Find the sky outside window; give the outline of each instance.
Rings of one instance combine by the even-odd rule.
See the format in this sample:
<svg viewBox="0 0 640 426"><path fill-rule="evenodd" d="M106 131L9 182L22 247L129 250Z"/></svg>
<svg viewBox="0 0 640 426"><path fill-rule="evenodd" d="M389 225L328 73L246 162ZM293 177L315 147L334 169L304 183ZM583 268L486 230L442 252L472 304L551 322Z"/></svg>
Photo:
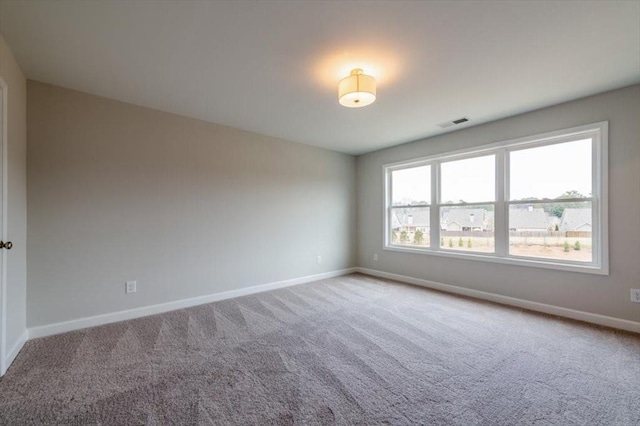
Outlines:
<svg viewBox="0 0 640 426"><path fill-rule="evenodd" d="M416 167L393 171L392 174L392 201L393 205L429 204L431 199L431 166Z"/></svg>
<svg viewBox="0 0 640 426"><path fill-rule="evenodd" d="M495 155L484 156L449 162L445 162L441 164L441 203L478 202L495 200Z"/></svg>
<svg viewBox="0 0 640 426"><path fill-rule="evenodd" d="M592 143L591 138L577 141L515 151L510 153L510 200L519 200L531 198L538 199L555 199L570 191L576 191L582 195L588 197L592 194Z"/></svg>

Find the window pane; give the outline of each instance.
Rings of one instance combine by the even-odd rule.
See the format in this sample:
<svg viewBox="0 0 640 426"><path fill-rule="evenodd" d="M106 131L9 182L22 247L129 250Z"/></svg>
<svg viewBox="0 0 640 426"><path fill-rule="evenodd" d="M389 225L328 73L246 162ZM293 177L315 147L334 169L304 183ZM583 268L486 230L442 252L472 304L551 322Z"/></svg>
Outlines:
<svg viewBox="0 0 640 426"><path fill-rule="evenodd" d="M574 261L591 262L593 258L592 251L593 242L592 237L592 207L591 202L559 202L557 203L538 203L527 205L511 205L509 209L509 251L510 255Z"/></svg>
<svg viewBox="0 0 640 426"><path fill-rule="evenodd" d="M461 160L441 163L441 203L448 204L453 203L472 202L495 201L495 155L492 155Z"/></svg>
<svg viewBox="0 0 640 426"><path fill-rule="evenodd" d="M510 152L510 199L515 200L571 198L577 198L590 197L592 193L592 139L587 139L576 141Z"/></svg>
<svg viewBox="0 0 640 426"><path fill-rule="evenodd" d="M393 171L391 177L392 181L392 205L400 205L430 204L431 198L431 166L420 166L411 168Z"/></svg>
<svg viewBox="0 0 640 426"><path fill-rule="evenodd" d="M494 228L494 205L483 205L485 206L463 207L443 207L440 209L441 233L440 246L444 249L457 250L471 252L479 252L492 253L495 251Z"/></svg>
<svg viewBox="0 0 640 426"><path fill-rule="evenodd" d="M391 242L395 245L400 245L422 247L429 247L430 243L430 208L395 208L391 209Z"/></svg>

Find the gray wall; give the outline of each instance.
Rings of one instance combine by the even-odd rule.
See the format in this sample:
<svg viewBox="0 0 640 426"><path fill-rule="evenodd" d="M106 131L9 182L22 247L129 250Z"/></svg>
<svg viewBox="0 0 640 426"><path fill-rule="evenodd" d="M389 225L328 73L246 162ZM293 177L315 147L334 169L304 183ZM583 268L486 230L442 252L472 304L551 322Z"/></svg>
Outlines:
<svg viewBox="0 0 640 426"><path fill-rule="evenodd" d="M358 208L358 265L364 267L568 308L640 322L640 305L630 302L630 288L640 288L640 86L636 85L615 91L543 109L494 122L363 155L357 158ZM429 155L596 122L609 120L609 200L610 276L603 276L446 258L417 254L383 251L383 164ZM379 262L373 262L373 253L380 253Z"/></svg>
<svg viewBox="0 0 640 426"><path fill-rule="evenodd" d="M623 89L357 157L357 210L356 205L356 161L353 157L118 102L31 81L28 86L29 149L28 323L31 327L356 266L360 266L640 322L640 306L629 301L629 289L640 285L640 85ZM383 181L382 164L605 120L609 120L610 276L602 276L384 251L382 247ZM138 294L124 295L124 281L138 280ZM372 253L380 253L380 262L373 262ZM314 262L317 255L324 256L321 266Z"/></svg>
<svg viewBox="0 0 640 426"><path fill-rule="evenodd" d="M241 288L351 267L355 265L355 157L148 109L31 81L28 85L28 224L28 323L30 327ZM124 295L124 281L138 280L138 293ZM318 254L324 258L319 266L315 261Z"/></svg>
<svg viewBox="0 0 640 426"><path fill-rule="evenodd" d="M27 130L27 86L26 79L9 48L0 36L0 75L7 85L8 109L7 113L8 187L8 204L7 221L8 239L14 243L13 249L7 252L7 351L11 351L26 329L26 294L27 206L27 174L26 170Z"/></svg>

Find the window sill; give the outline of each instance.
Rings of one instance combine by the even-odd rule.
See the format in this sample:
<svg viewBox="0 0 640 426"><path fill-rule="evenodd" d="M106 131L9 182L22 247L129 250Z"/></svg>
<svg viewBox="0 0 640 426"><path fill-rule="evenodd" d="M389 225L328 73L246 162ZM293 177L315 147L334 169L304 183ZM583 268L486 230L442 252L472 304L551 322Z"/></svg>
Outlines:
<svg viewBox="0 0 640 426"><path fill-rule="evenodd" d="M511 257L501 257L491 254L459 252L444 250L421 249L408 247L392 246L386 246L382 249L386 251L409 253L450 258L454 259L478 261L501 264L541 268L546 269L583 273L609 276L608 267L591 264L570 263L566 262L560 263L552 260L533 258L509 256Z"/></svg>

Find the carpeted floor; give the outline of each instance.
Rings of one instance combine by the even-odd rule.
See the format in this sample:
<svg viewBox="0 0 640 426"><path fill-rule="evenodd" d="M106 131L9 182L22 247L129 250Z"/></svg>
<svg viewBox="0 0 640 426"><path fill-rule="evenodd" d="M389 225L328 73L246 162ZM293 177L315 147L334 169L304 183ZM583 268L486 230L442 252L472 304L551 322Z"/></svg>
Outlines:
<svg viewBox="0 0 640 426"><path fill-rule="evenodd" d="M252 424L347 424L636 425L640 424L640 336L436 292L361 275L351 275L144 318L29 341L0 383L0 423L8 425L37 424L127 425Z"/></svg>

